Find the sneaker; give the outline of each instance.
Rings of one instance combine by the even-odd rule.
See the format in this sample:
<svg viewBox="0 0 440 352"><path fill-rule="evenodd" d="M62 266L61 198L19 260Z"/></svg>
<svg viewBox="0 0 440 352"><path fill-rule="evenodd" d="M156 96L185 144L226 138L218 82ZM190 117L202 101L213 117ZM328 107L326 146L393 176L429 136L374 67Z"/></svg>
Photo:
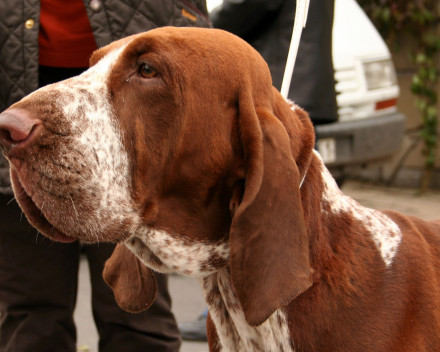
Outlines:
<svg viewBox="0 0 440 352"><path fill-rule="evenodd" d="M179 328L181 335L184 340L197 341L207 341L206 323L207 319L207 311L203 312L199 317L192 321L186 322L179 324Z"/></svg>

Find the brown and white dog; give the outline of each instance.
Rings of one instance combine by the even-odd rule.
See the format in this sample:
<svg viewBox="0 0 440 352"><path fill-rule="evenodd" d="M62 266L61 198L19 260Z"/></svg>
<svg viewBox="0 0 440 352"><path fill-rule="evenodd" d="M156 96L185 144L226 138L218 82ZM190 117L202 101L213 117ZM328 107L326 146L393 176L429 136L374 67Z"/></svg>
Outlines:
<svg viewBox="0 0 440 352"><path fill-rule="evenodd" d="M175 271L200 278L210 314L208 322L209 342L212 351L415 352L440 350L440 223L424 221L389 211L381 212L365 208L341 193L315 151L313 128L305 112L293 104L285 101L273 86L267 65L255 50L237 37L219 30L162 28L121 40L95 52L91 60L92 67L80 76L42 88L0 114L0 138L3 149L11 164L11 175L16 197L28 219L39 231L56 241L119 242L103 273L119 304L131 312L147 308L154 299L156 287L149 268L165 273Z"/></svg>

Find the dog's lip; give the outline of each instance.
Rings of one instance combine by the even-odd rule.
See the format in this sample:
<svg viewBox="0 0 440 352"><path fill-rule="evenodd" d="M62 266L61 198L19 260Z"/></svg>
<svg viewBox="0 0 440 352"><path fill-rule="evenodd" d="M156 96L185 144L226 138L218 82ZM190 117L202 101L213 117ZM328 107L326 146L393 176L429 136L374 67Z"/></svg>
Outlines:
<svg viewBox="0 0 440 352"><path fill-rule="evenodd" d="M19 178L17 171L12 166L11 171L11 178L14 185L14 189L17 200L19 204L23 210L30 223L49 238L55 241L65 243L71 243L76 241L76 238L67 235L62 232L52 225L25 190Z"/></svg>

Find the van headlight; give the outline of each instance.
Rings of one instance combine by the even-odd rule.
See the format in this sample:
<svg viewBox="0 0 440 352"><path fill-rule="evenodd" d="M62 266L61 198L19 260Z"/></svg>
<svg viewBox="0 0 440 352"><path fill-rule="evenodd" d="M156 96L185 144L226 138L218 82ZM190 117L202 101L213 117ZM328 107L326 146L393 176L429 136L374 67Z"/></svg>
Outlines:
<svg viewBox="0 0 440 352"><path fill-rule="evenodd" d="M393 64L389 58L384 60L372 61L367 61L363 62L363 68L365 76L366 84L368 90L378 89L393 86L397 84L395 72Z"/></svg>

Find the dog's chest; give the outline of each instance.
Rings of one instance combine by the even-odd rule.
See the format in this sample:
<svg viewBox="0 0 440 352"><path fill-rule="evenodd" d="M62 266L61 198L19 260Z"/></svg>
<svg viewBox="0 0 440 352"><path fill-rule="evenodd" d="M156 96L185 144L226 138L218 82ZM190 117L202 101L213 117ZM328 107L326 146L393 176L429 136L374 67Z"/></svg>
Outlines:
<svg viewBox="0 0 440 352"><path fill-rule="evenodd" d="M280 309L273 313L271 317L258 327L252 327L246 321L239 302L232 289L229 273L227 269L222 269L216 273L202 279L202 285L205 298L209 306L210 315L214 322L221 346L219 346L220 351L237 352L241 351L270 352L294 352L290 338L287 320L285 313Z"/></svg>

